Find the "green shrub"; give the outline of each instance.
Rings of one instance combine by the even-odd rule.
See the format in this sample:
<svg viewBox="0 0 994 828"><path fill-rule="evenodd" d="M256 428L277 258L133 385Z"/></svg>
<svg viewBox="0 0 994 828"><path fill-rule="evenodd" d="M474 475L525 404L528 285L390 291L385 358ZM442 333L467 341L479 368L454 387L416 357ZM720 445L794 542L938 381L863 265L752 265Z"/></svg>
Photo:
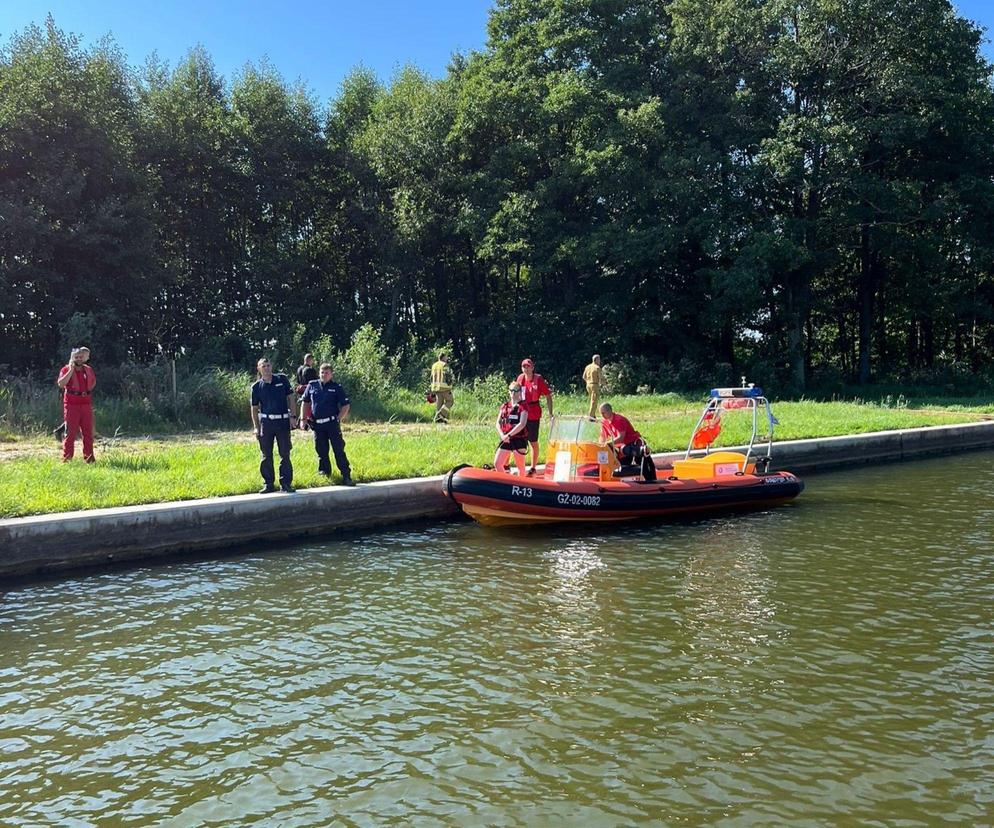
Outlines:
<svg viewBox="0 0 994 828"><path fill-rule="evenodd" d="M249 402L249 390L254 378L252 374L214 369L214 370L190 376L182 383L182 395L185 405L180 407L189 407L190 411L203 418L228 423L247 421Z"/></svg>
<svg viewBox="0 0 994 828"><path fill-rule="evenodd" d="M396 388L399 372L398 357L390 355L381 338L381 332L370 324L366 323L356 331L348 349L334 360L336 377L344 386L350 395L358 399L368 399L389 393Z"/></svg>
<svg viewBox="0 0 994 828"><path fill-rule="evenodd" d="M657 370L653 362L644 356L630 356L619 358L605 364L603 368L604 388L605 393L614 394L634 394L641 385L652 389L658 380Z"/></svg>
<svg viewBox="0 0 994 828"><path fill-rule="evenodd" d="M504 402L508 400L508 387L510 379L497 371L481 378L476 378L473 382L471 393L474 399L480 404L487 408L497 408Z"/></svg>
<svg viewBox="0 0 994 828"><path fill-rule="evenodd" d="M334 365L336 354L334 344L331 336L327 334L322 334L311 343L309 351L313 354L316 366L326 362Z"/></svg>
<svg viewBox="0 0 994 828"><path fill-rule="evenodd" d="M123 334L120 325L113 312L105 310L92 313L74 313L60 326L59 349L58 359L68 361L71 348L84 345L90 348L101 364L117 364L124 361L128 358L126 343L127 339Z"/></svg>
<svg viewBox="0 0 994 828"><path fill-rule="evenodd" d="M302 363L303 355L308 352L315 353L314 348L309 347L307 343L313 341L313 332L304 324L299 322L288 328L282 329L275 343L268 353L274 365L274 371L285 372L289 376L295 372L298 365Z"/></svg>
<svg viewBox="0 0 994 828"><path fill-rule="evenodd" d="M454 374L459 376L453 364L452 355L453 351L451 341L444 344L419 345L412 337L399 354L399 367L397 382L405 388L413 390L422 391L427 388L430 382L430 367L437 359L439 353L444 352L449 356L449 364Z"/></svg>
<svg viewBox="0 0 994 828"><path fill-rule="evenodd" d="M0 379L0 425L6 433L37 433L53 429L62 419L61 396L53 384L44 382L44 377L35 376Z"/></svg>

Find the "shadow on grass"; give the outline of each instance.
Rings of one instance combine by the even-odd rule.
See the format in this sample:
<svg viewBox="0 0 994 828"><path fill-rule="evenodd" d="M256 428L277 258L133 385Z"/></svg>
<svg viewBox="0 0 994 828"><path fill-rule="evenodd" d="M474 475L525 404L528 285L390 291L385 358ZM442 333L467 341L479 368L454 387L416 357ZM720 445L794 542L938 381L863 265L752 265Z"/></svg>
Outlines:
<svg viewBox="0 0 994 828"><path fill-rule="evenodd" d="M994 406L994 392L980 388L975 395L961 389L953 389L937 387L921 387L894 385L871 385L865 386L847 385L831 391L814 389L797 396L791 395L782 397L782 401L845 402L859 402L873 404L881 404L888 408L904 408L914 409L930 407L961 406L975 408Z"/></svg>

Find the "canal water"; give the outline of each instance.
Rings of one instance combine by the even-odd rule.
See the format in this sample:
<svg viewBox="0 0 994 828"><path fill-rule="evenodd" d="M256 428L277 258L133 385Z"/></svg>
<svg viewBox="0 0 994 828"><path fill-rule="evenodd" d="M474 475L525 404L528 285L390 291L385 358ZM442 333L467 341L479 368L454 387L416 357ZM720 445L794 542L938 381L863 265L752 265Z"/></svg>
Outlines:
<svg viewBox="0 0 994 828"><path fill-rule="evenodd" d="M994 807L994 454L979 454L812 477L796 505L753 514L619 528L495 531L460 522L253 551L233 557L158 565L20 586L0 595L0 825L330 825L990 825Z"/></svg>

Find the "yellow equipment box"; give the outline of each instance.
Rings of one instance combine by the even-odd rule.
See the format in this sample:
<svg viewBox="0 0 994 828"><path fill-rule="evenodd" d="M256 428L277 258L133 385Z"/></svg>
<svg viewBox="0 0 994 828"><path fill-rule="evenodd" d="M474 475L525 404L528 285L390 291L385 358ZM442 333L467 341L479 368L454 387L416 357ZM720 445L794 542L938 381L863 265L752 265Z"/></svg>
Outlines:
<svg viewBox="0 0 994 828"><path fill-rule="evenodd" d="M744 468L746 456L738 452L718 451L703 456L682 460L678 460L673 463L673 473L675 477L698 480L733 475L739 472L754 473L755 463L750 463Z"/></svg>

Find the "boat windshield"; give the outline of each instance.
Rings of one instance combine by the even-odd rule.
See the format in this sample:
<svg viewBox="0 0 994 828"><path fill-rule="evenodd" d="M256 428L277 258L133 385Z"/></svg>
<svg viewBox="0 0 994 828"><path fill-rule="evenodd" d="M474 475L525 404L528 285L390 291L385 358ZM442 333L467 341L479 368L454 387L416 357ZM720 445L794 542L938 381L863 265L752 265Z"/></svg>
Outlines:
<svg viewBox="0 0 994 828"><path fill-rule="evenodd" d="M587 417L577 416L559 416L553 419L549 440L556 443L589 444L605 445L607 441L606 435L602 434L601 420L591 420Z"/></svg>

